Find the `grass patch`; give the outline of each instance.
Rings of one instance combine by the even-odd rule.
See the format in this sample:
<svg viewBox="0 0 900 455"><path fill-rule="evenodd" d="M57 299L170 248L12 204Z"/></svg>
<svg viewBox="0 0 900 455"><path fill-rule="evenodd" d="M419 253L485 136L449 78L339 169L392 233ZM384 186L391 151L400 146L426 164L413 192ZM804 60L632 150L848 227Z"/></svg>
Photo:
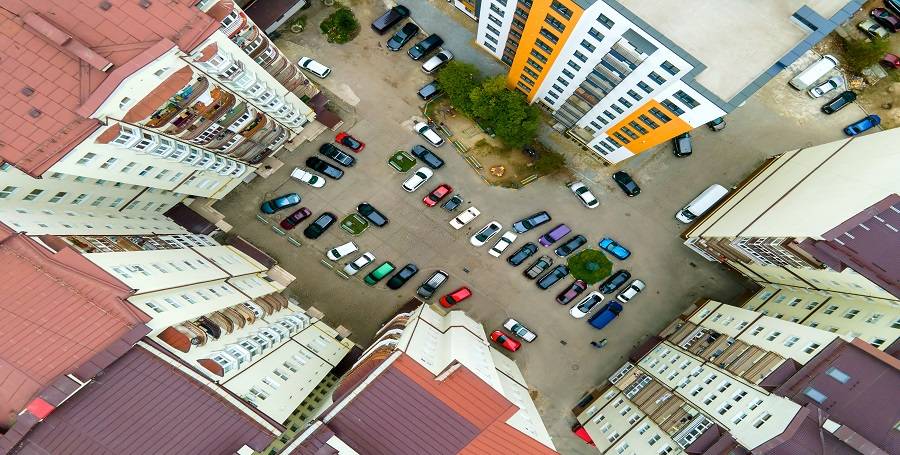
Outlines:
<svg viewBox="0 0 900 455"><path fill-rule="evenodd" d="M368 222L360 215L356 213L353 213L344 218L341 222L341 228L352 235L357 236L364 232L368 226Z"/></svg>
<svg viewBox="0 0 900 455"><path fill-rule="evenodd" d="M408 172L412 167L416 164L417 160L405 151L401 150L398 151L389 158L388 163L392 167L399 172L404 173Z"/></svg>
<svg viewBox="0 0 900 455"><path fill-rule="evenodd" d="M612 262L607 258L603 252L595 249L586 249L570 257L567 262L570 272L574 278L583 280L589 285L597 283L610 275L612 270Z"/></svg>
<svg viewBox="0 0 900 455"><path fill-rule="evenodd" d="M360 28L360 24L351 10L345 6L341 5L337 5L337 10L324 19L320 24L320 29L327 37L327 41L339 44L343 44L351 41L359 34Z"/></svg>

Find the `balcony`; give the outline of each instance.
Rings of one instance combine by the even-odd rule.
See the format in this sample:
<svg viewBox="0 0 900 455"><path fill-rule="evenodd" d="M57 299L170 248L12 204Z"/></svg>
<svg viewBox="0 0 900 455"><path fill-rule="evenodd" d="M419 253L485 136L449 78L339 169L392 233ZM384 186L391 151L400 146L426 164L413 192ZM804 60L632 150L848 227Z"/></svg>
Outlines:
<svg viewBox="0 0 900 455"><path fill-rule="evenodd" d="M181 113L204 93L206 92L209 86L209 82L207 78L201 76L192 84L184 88L169 99L165 105L150 115L150 120L145 123L145 126L152 128L160 128L167 125L171 120Z"/></svg>
<svg viewBox="0 0 900 455"><path fill-rule="evenodd" d="M211 95L212 100L209 105L198 102L195 106L195 110L199 116L198 122L187 126L186 131L181 137L184 140L191 141L206 131L210 126L228 113L234 106L236 102L236 96L217 87L212 90Z"/></svg>
<svg viewBox="0 0 900 455"><path fill-rule="evenodd" d="M592 133L581 127L576 126L568 130L568 132L573 138L586 145L593 140L594 136Z"/></svg>
<svg viewBox="0 0 900 455"><path fill-rule="evenodd" d="M267 117L261 113L257 113L256 118L239 133L246 138L251 138L261 130L265 126L268 121Z"/></svg>

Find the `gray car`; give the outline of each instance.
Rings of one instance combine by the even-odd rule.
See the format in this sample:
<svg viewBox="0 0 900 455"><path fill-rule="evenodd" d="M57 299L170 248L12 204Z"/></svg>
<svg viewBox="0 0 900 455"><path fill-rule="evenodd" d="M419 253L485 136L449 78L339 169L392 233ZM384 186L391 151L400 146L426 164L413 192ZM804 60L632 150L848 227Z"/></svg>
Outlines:
<svg viewBox="0 0 900 455"><path fill-rule="evenodd" d="M438 288L446 282L449 276L446 272L439 270L431 275L417 290L417 294L421 297L425 299L431 298Z"/></svg>

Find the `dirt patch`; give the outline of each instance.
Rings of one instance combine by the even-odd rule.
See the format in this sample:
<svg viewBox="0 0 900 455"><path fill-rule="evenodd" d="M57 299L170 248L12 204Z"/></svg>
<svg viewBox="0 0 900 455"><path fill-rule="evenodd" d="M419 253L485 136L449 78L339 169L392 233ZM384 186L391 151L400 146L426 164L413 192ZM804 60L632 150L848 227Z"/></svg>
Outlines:
<svg viewBox="0 0 900 455"><path fill-rule="evenodd" d="M534 173L531 167L533 161L519 150L514 150L491 144L486 140L482 139L467 153L476 159L481 165L480 174L492 185L510 188L518 188L522 186L522 181ZM502 175L495 175L500 172L491 172L492 167L495 171L502 171Z"/></svg>

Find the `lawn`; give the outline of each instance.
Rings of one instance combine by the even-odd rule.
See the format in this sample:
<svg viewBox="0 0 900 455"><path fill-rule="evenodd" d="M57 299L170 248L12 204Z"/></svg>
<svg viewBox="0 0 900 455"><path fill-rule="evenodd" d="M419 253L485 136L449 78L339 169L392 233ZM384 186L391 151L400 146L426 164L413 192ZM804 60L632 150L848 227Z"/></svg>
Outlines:
<svg viewBox="0 0 900 455"><path fill-rule="evenodd" d="M344 218L341 222L340 227L352 235L357 236L364 232L368 226L368 222L360 215L356 213L353 213Z"/></svg>
<svg viewBox="0 0 900 455"><path fill-rule="evenodd" d="M398 151L389 158L388 163L392 167L399 172L404 173L408 172L412 167L416 164L417 160L405 151L401 150Z"/></svg>
<svg viewBox="0 0 900 455"><path fill-rule="evenodd" d="M568 266L573 277L583 280L590 285L598 282L610 275L612 268L612 263L601 251L594 249L586 249L572 256L568 260Z"/></svg>

